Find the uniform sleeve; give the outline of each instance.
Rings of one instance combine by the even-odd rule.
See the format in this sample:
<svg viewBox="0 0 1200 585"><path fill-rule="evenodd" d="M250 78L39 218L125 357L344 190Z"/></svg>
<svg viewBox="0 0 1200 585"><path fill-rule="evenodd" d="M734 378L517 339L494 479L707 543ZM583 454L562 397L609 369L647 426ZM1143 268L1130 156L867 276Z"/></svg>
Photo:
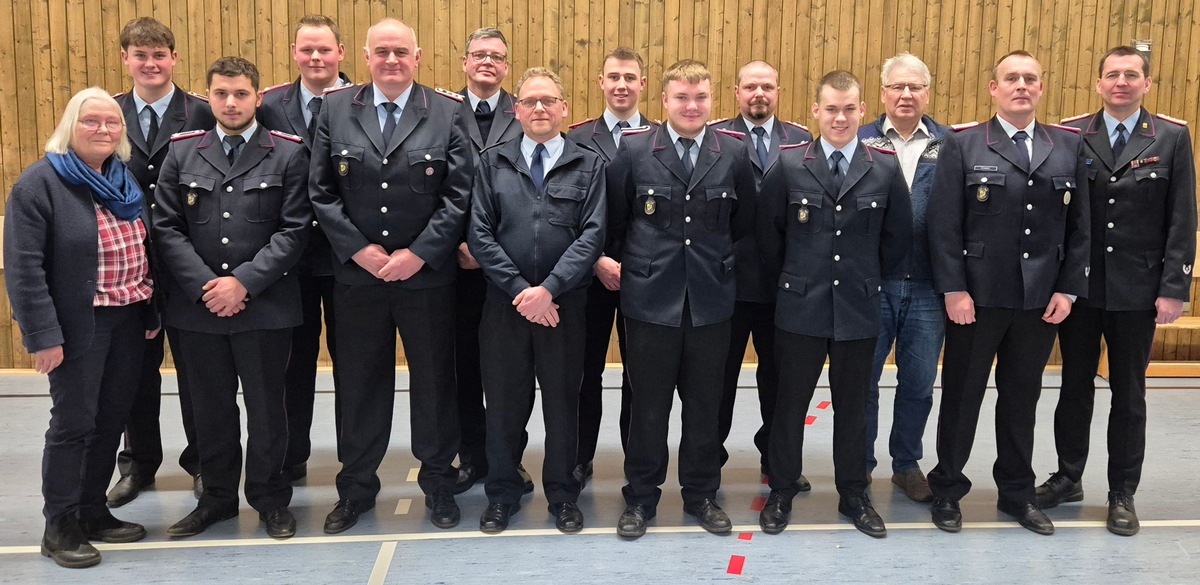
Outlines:
<svg viewBox="0 0 1200 585"><path fill-rule="evenodd" d="M277 229L266 245L257 252L252 260L236 267L232 273L247 290L252 299L280 279L286 272L294 267L304 250L310 235L312 212L307 193L307 170L309 166L309 158L304 148L296 147L284 171L284 190Z"/></svg>
<svg viewBox="0 0 1200 585"><path fill-rule="evenodd" d="M772 282L777 281L783 265L785 247L786 225L785 221L788 187L787 180L788 168L780 168L780 172L768 173L765 177L756 198L755 209L755 235L763 264L764 273ZM783 163L783 153L779 164Z"/></svg>
<svg viewBox="0 0 1200 585"><path fill-rule="evenodd" d="M486 277L502 289L512 298L531 285L522 277L518 268L496 239L496 229L500 219L499 209L494 200L495 195L487 161L481 158L478 164L472 188L471 203L471 216L467 233L467 241L470 252L475 257Z"/></svg>
<svg viewBox="0 0 1200 585"><path fill-rule="evenodd" d="M632 176L632 163L627 140L623 139L612 162L607 165L606 172L605 187L608 223L604 254L621 263L634 191Z"/></svg>
<svg viewBox="0 0 1200 585"><path fill-rule="evenodd" d="M217 276L205 263L196 252L192 242L179 187L180 157L181 143L173 142L163 163L156 190L157 209L153 216L154 237L159 256L166 267L176 279L184 292L194 302L199 302L204 293L203 286Z"/></svg>
<svg viewBox="0 0 1200 585"><path fill-rule="evenodd" d="M1190 133L1184 126L1177 135L1172 156L1171 183L1167 195L1167 236L1165 244L1163 270L1159 288L1159 296L1189 301L1193 266L1195 261L1197 220L1196 201L1196 180Z"/></svg>
<svg viewBox="0 0 1200 585"><path fill-rule="evenodd" d="M25 181L19 180L13 187L9 197L4 222L4 276L14 318L20 326L25 348L32 353L64 344L64 337L50 291L45 264L47 257L46 251L50 243L50 227L53 220L53 211L46 193L40 193Z"/></svg>
<svg viewBox="0 0 1200 585"><path fill-rule="evenodd" d="M929 247L936 292L940 294L969 290L967 281L963 256L964 244L963 235L965 183L963 173L962 155L958 134L948 134L940 150L934 176L927 213L927 228Z"/></svg>
<svg viewBox="0 0 1200 585"><path fill-rule="evenodd" d="M468 129L460 107L454 107L451 127L447 129L450 134L447 150L447 173L439 192L443 204L431 217L425 228L412 243L409 249L434 269L440 269L454 256L456 247L460 242L470 212L472 183L477 161L475 149L469 138Z"/></svg>
<svg viewBox="0 0 1200 585"><path fill-rule="evenodd" d="M1077 143L1075 178L1076 186L1075 195L1069 204L1064 241L1064 261L1060 267L1054 290L1056 292L1084 297L1088 296L1088 281L1090 258L1090 192L1084 153L1083 141L1080 137Z"/></svg>
<svg viewBox="0 0 1200 585"><path fill-rule="evenodd" d="M593 167L588 172L592 178L581 211L579 222L580 229L579 235L561 256L548 277L541 284L556 298L562 293L570 290L592 276L592 267L600 255L603 248L607 224L606 207L606 183L605 170L601 157L597 156L593 160Z"/></svg>

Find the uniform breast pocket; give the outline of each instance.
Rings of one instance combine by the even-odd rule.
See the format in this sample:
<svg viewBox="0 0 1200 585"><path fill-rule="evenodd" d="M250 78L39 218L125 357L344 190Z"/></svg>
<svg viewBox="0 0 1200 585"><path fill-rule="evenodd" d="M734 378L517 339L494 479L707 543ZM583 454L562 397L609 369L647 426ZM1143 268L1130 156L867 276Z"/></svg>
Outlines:
<svg viewBox="0 0 1200 585"><path fill-rule="evenodd" d="M1134 198L1140 205L1148 207L1156 207L1161 209L1170 184L1170 172L1168 167L1149 166L1132 169L1138 188L1138 192L1146 195Z"/></svg>
<svg viewBox="0 0 1200 585"><path fill-rule="evenodd" d="M364 158L364 147L348 143L331 142L330 157L340 187L344 190L358 189L362 183L362 178Z"/></svg>
<svg viewBox="0 0 1200 585"><path fill-rule="evenodd" d="M856 204L859 217L863 219L863 234L878 234L881 230L888 203L888 195L884 193L858 194Z"/></svg>
<svg viewBox="0 0 1200 585"><path fill-rule="evenodd" d="M247 220L251 222L268 222L278 220L283 200L283 185L282 174L264 174L251 176L244 179L243 187L244 205Z"/></svg>
<svg viewBox="0 0 1200 585"><path fill-rule="evenodd" d="M570 185L558 185L551 183L546 185L547 220L550 224L573 229L578 227L580 208L587 192L581 187Z"/></svg>
<svg viewBox="0 0 1200 585"><path fill-rule="evenodd" d="M995 215L1002 212L1005 201L1005 175L1001 173L984 173L976 172L967 174L966 184L968 201L967 206L972 214L981 215Z"/></svg>
<svg viewBox="0 0 1200 585"><path fill-rule="evenodd" d="M179 179L179 193L182 198L182 206L185 217L189 223L198 224L207 223L211 218L214 209L218 203L214 189L219 180L219 178L189 173L181 173Z"/></svg>
<svg viewBox="0 0 1200 585"><path fill-rule="evenodd" d="M733 207L737 201L736 193L732 187L726 186L710 187L705 189L705 226L710 230L728 230L730 217Z"/></svg>
<svg viewBox="0 0 1200 585"><path fill-rule="evenodd" d="M407 151L409 166L410 187L413 191L419 193L431 193L437 190L446 173L447 165L445 147L434 147Z"/></svg>
<svg viewBox="0 0 1200 585"><path fill-rule="evenodd" d="M1062 218L1066 217L1069 208L1076 195L1078 185L1073 176L1053 176L1051 179L1055 191L1061 200L1060 211L1059 217Z"/></svg>
<svg viewBox="0 0 1200 585"><path fill-rule="evenodd" d="M667 229L671 223L671 212L670 205L672 194L670 186L652 185L637 185L635 189L637 208L633 210L635 217L652 226L661 229Z"/></svg>
<svg viewBox="0 0 1200 585"><path fill-rule="evenodd" d="M823 197L821 193L813 191L789 190L786 221L788 230L806 234L813 233L820 233L822 220L821 214Z"/></svg>

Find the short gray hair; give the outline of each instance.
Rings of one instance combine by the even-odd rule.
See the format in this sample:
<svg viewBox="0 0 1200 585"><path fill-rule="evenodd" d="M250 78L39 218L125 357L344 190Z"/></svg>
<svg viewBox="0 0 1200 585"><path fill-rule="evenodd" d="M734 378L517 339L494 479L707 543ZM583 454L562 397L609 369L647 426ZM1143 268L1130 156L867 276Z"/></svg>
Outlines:
<svg viewBox="0 0 1200 585"><path fill-rule="evenodd" d="M120 131L120 137L114 155L123 162L127 162L131 155L131 145L124 124L124 118L120 105L104 90L98 87L91 87L80 91L71 98L67 104L58 125L47 141L44 149L45 153L66 154L73 148L75 132L83 105L90 100L98 100L112 107L122 119L122 127Z"/></svg>
<svg viewBox="0 0 1200 585"><path fill-rule="evenodd" d="M883 64L881 74L881 84L887 85L891 74L896 68L905 69L917 73L921 76L925 85L931 85L931 75L927 66L921 59L907 52L902 52L886 60Z"/></svg>

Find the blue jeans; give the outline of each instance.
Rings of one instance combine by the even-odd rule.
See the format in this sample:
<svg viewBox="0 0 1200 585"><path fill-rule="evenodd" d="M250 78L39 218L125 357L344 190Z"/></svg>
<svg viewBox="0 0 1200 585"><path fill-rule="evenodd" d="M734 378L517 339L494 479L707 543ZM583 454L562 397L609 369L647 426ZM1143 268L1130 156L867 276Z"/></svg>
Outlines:
<svg viewBox="0 0 1200 585"><path fill-rule="evenodd" d="M866 462L868 475L877 466L874 447L878 432L879 380L894 341L896 346L897 384L894 405L894 417L889 443L893 472L900 473L915 469L923 455L922 439L933 402L933 387L944 337L945 308L943 297L935 292L932 281L916 280L884 280L881 294L882 331L878 339L874 358L872 383L869 388L866 405Z"/></svg>

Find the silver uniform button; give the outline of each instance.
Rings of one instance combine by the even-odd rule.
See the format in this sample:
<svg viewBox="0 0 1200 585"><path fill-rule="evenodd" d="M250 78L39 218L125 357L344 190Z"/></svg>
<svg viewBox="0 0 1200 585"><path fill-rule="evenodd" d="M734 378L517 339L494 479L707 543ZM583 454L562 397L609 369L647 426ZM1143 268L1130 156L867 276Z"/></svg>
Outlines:
<svg viewBox="0 0 1200 585"><path fill-rule="evenodd" d="M1111 177L1110 178L1110 182L1114 182L1117 181L1117 177L1113 176Z"/></svg>
<svg viewBox="0 0 1200 585"><path fill-rule="evenodd" d="M988 178L986 177L982 177L981 180L981 182L986 183L988 182Z"/></svg>
<svg viewBox="0 0 1200 585"><path fill-rule="evenodd" d="M808 199L803 197L801 202L803 205L807 205L808 203Z"/></svg>
<svg viewBox="0 0 1200 585"><path fill-rule="evenodd" d="M877 202L872 202L871 204L871 208L877 208Z"/></svg>
<svg viewBox="0 0 1200 585"><path fill-rule="evenodd" d="M381 184L381 188L383 189L387 189L388 187L388 183L386 182L382 182Z"/></svg>
<svg viewBox="0 0 1200 585"><path fill-rule="evenodd" d="M1033 209L1033 205L1031 204L1027 204L1026 208L1028 209L1026 210L1031 210Z"/></svg>
<svg viewBox="0 0 1200 585"><path fill-rule="evenodd" d="M834 286L838 286L840 284L839 280L834 280L833 283Z"/></svg>
<svg viewBox="0 0 1200 585"><path fill-rule="evenodd" d="M689 195L685 195L685 201L690 201L691 198L690 193Z"/></svg>
<svg viewBox="0 0 1200 585"><path fill-rule="evenodd" d="M1111 198L1108 201L1108 202L1110 205L1115 204L1115 199Z"/></svg>
<svg viewBox="0 0 1200 585"><path fill-rule="evenodd" d="M839 213L842 209L842 207L841 205L837 205L835 208L835 211L839 211Z"/></svg>
<svg viewBox="0 0 1200 585"><path fill-rule="evenodd" d="M786 289L790 288L790 283L785 283L784 286L785 290Z"/></svg>
<svg viewBox="0 0 1200 585"><path fill-rule="evenodd" d="M155 166L151 164L152 165L148 165L147 168L149 170L154 170L155 168Z"/></svg>
<svg viewBox="0 0 1200 585"><path fill-rule="evenodd" d="M314 227L318 226L318 222L319 223L317 220L313 220L312 222L312 226Z"/></svg>
<svg viewBox="0 0 1200 585"><path fill-rule="evenodd" d="M388 164L388 158L383 158L381 162L384 165Z"/></svg>
<svg viewBox="0 0 1200 585"><path fill-rule="evenodd" d="M1153 178L1157 178L1157 173L1155 172L1151 172L1150 174L1150 178L1155 179Z"/></svg>
<svg viewBox="0 0 1200 585"><path fill-rule="evenodd" d="M1070 182L1069 181L1065 183L1067 188L1071 188L1072 186Z"/></svg>
<svg viewBox="0 0 1200 585"><path fill-rule="evenodd" d="M838 261L840 261L840 255L835 255L833 258L835 262Z"/></svg>
<svg viewBox="0 0 1200 585"><path fill-rule="evenodd" d="M267 188L267 183L263 182L261 183L260 184L260 188Z"/></svg>
<svg viewBox="0 0 1200 585"><path fill-rule="evenodd" d="M688 223L690 223L691 219L690 216L686 216L685 218L685 222Z"/></svg>
<svg viewBox="0 0 1200 585"><path fill-rule="evenodd" d="M389 234L388 230L383 230L382 233L383 236L388 236Z"/></svg>
<svg viewBox="0 0 1200 585"><path fill-rule="evenodd" d="M225 212L222 214L223 218L227 219L231 217L231 215L229 212Z"/></svg>
<svg viewBox="0 0 1200 585"><path fill-rule="evenodd" d="M648 189L647 192L648 195L652 195L654 194L654 190L652 189Z"/></svg>
<svg viewBox="0 0 1200 585"><path fill-rule="evenodd" d="M231 186L227 186L226 189L227 192L231 192L233 191L233 187Z"/></svg>
<svg viewBox="0 0 1200 585"><path fill-rule="evenodd" d="M431 155L430 154L426 154L424 159L428 161L432 159Z"/></svg>
<svg viewBox="0 0 1200 585"><path fill-rule="evenodd" d="M221 240L222 244L227 244L229 243L229 239L227 237L223 237Z"/></svg>
<svg viewBox="0 0 1200 585"><path fill-rule="evenodd" d="M1107 225L1107 227L1111 229L1115 227L1115 224L1111 222L1110 221Z"/></svg>
<svg viewBox="0 0 1200 585"><path fill-rule="evenodd" d="M153 190L156 188L156 184L152 183L149 185L149 189Z"/></svg>
<svg viewBox="0 0 1200 585"><path fill-rule="evenodd" d="M1110 246L1106 248L1107 253L1108 252L1112 252L1114 247Z"/></svg>
<svg viewBox="0 0 1200 585"><path fill-rule="evenodd" d="M227 270L229 266L227 263L223 263L221 266L223 270Z"/></svg>
<svg viewBox="0 0 1200 585"><path fill-rule="evenodd" d="M1025 235L1029 235L1031 234L1031 230L1029 229L1025 229L1024 231Z"/></svg>
<svg viewBox="0 0 1200 585"><path fill-rule="evenodd" d="M152 203L151 206L152 209L156 209L156 204L154 203Z"/></svg>
<svg viewBox="0 0 1200 585"><path fill-rule="evenodd" d="M386 206L384 206L380 208L380 212L383 213L387 213L388 209Z"/></svg>
<svg viewBox="0 0 1200 585"><path fill-rule="evenodd" d="M196 187L197 185L197 183L196 182L192 182L188 185L191 187Z"/></svg>
<svg viewBox="0 0 1200 585"><path fill-rule="evenodd" d="M347 155L349 151L344 149L339 153L343 156Z"/></svg>
<svg viewBox="0 0 1200 585"><path fill-rule="evenodd" d="M727 192L723 192L721 196L723 198L727 198ZM1152 177L1154 176L1152 173Z"/></svg>
<svg viewBox="0 0 1200 585"><path fill-rule="evenodd" d="M1031 178L1027 183L1028 186L1033 186L1034 184L1034 182Z"/></svg>
<svg viewBox="0 0 1200 585"><path fill-rule="evenodd" d="M686 238L684 244L690 246L691 240Z"/></svg>
<svg viewBox="0 0 1200 585"><path fill-rule="evenodd" d="M842 230L836 230L835 232L835 236L840 236L842 232L840 231Z"/></svg>
<svg viewBox="0 0 1200 585"><path fill-rule="evenodd" d="M968 253L968 252L965 248L962 252L965 257Z"/></svg>
<svg viewBox="0 0 1200 585"><path fill-rule="evenodd" d="M1029 254L1027 253L1023 253L1022 256L1024 259L1028 259L1029 258Z"/></svg>

